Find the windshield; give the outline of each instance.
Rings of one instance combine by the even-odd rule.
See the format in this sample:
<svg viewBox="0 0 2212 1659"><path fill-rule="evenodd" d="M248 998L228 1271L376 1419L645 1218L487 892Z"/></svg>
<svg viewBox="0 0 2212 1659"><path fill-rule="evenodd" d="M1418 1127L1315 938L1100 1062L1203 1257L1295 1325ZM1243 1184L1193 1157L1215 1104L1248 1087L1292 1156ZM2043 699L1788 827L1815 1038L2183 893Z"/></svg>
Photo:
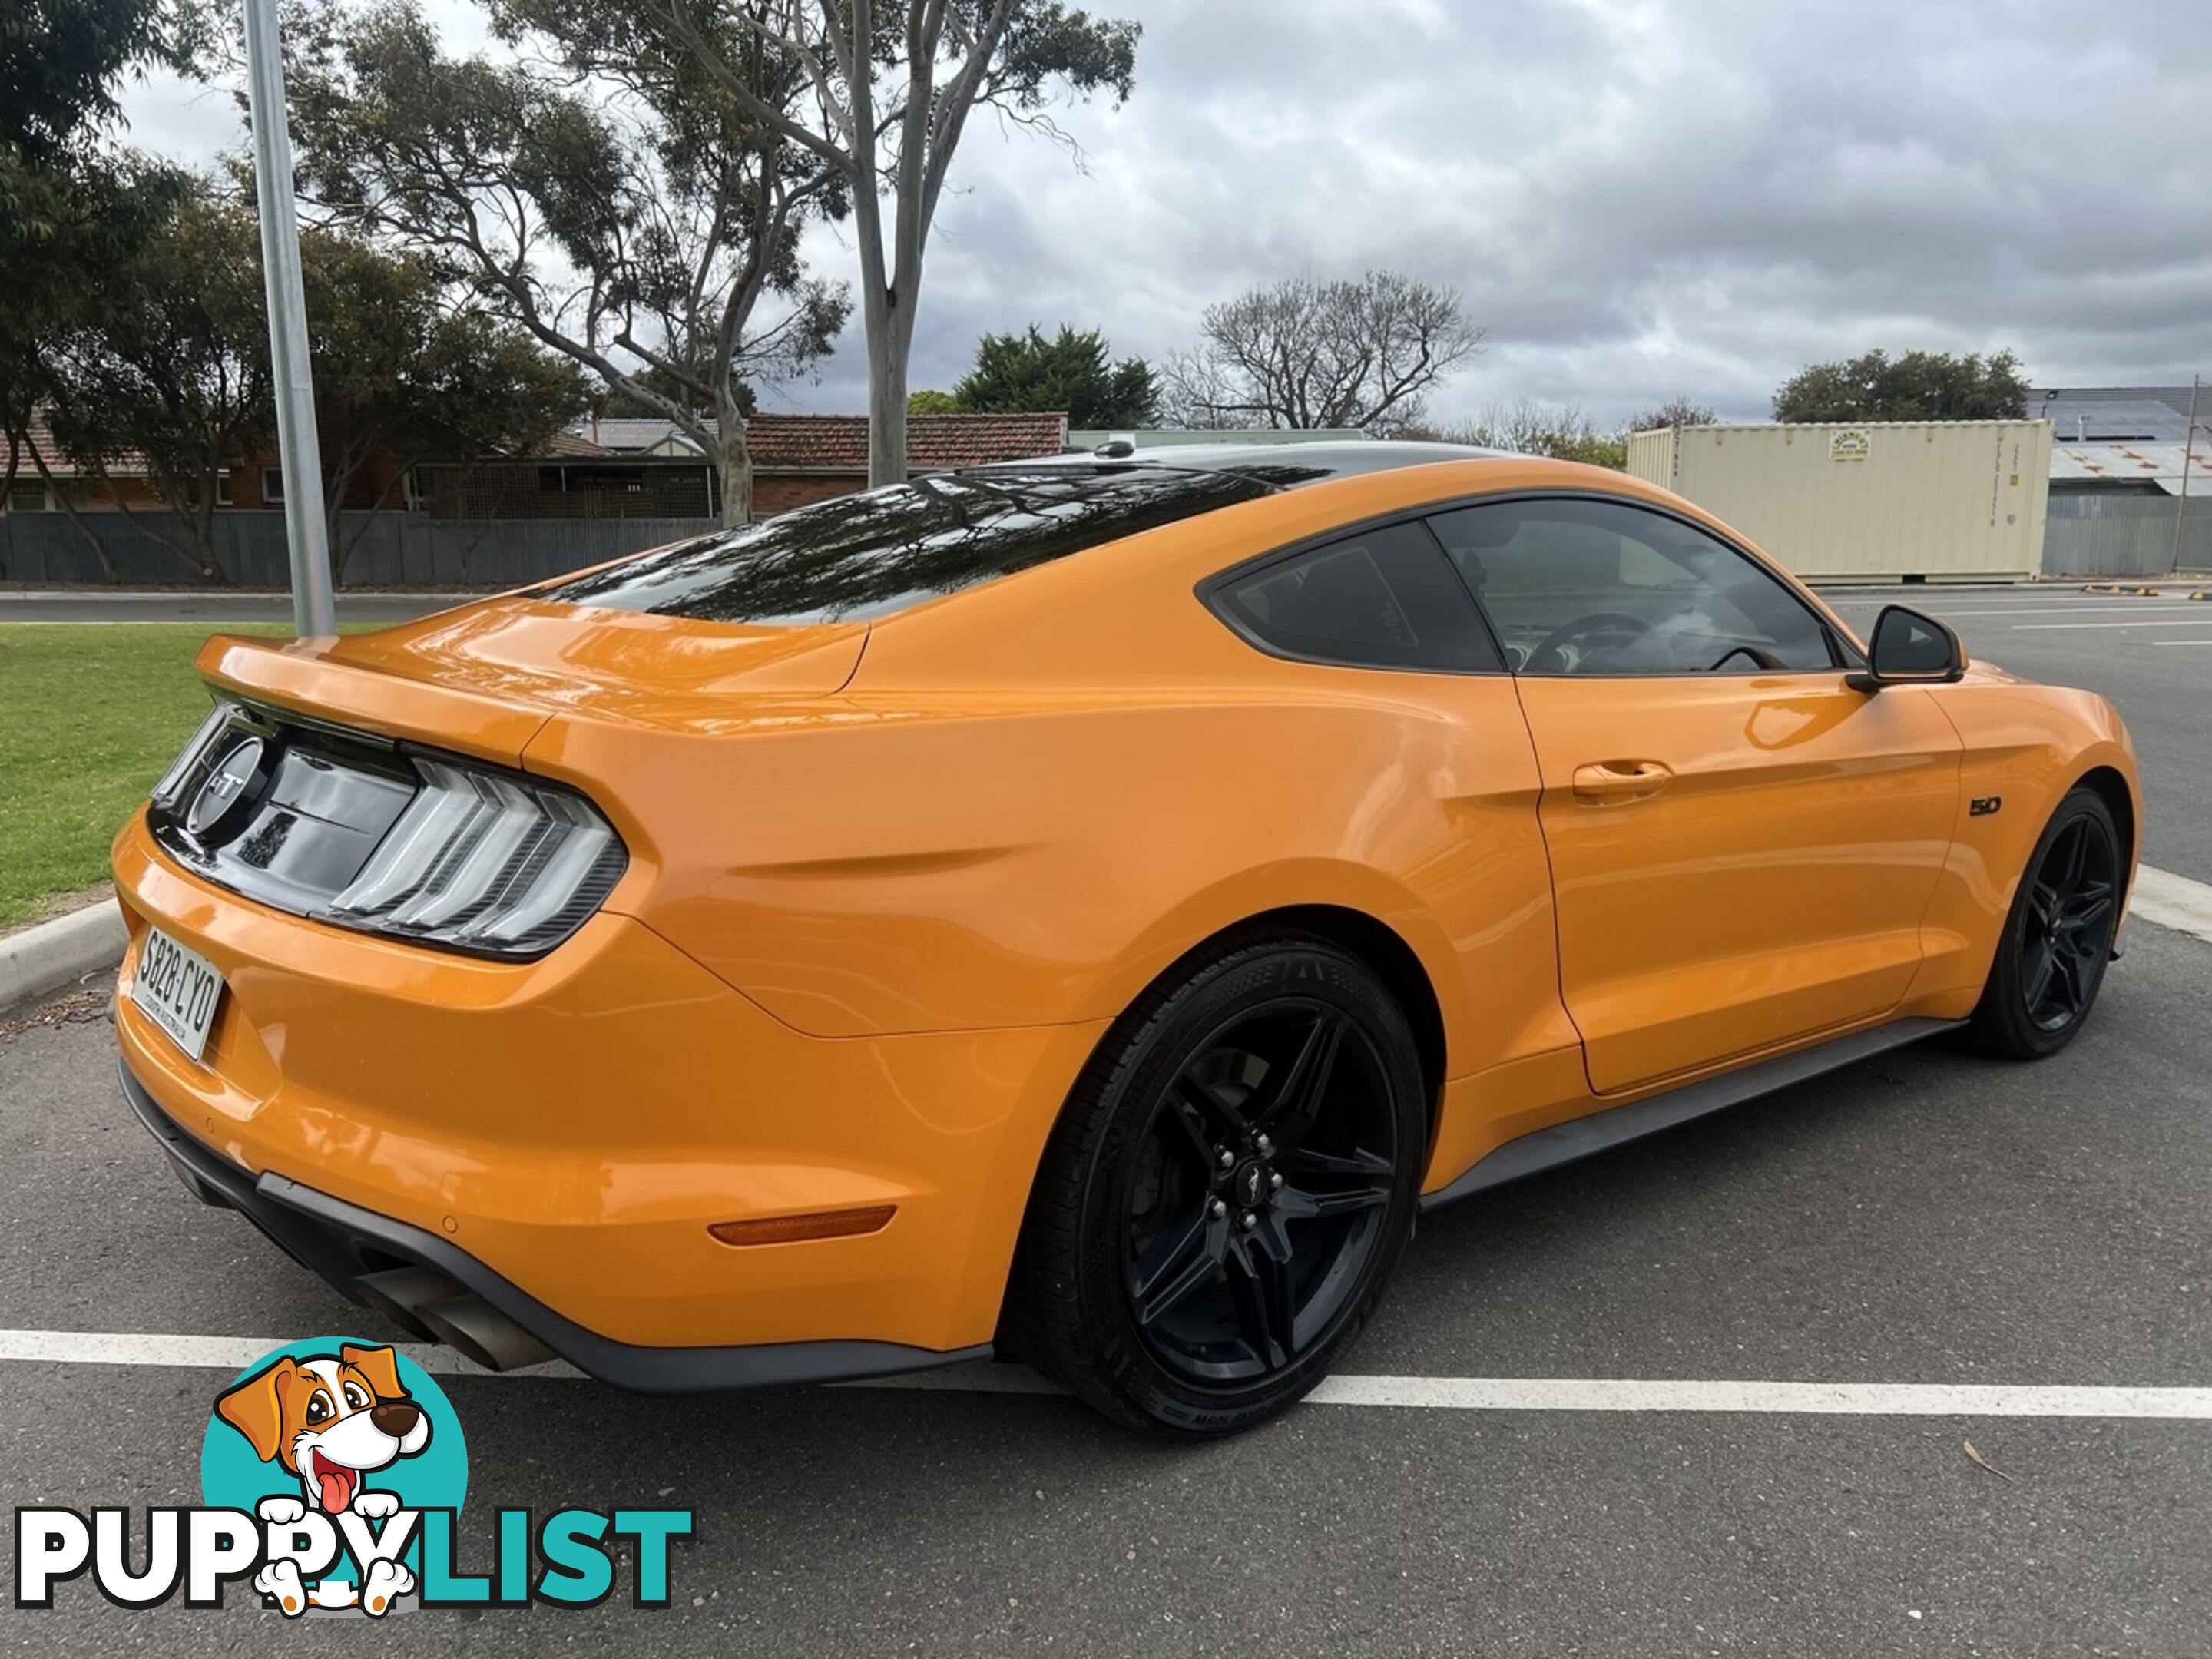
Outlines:
<svg viewBox="0 0 2212 1659"><path fill-rule="evenodd" d="M795 625L873 618L1114 540L1272 493L1267 481L1231 474L1140 466L1090 471L1060 468L945 474L824 501L746 527L708 535L538 590L538 597L569 603L736 623Z"/></svg>

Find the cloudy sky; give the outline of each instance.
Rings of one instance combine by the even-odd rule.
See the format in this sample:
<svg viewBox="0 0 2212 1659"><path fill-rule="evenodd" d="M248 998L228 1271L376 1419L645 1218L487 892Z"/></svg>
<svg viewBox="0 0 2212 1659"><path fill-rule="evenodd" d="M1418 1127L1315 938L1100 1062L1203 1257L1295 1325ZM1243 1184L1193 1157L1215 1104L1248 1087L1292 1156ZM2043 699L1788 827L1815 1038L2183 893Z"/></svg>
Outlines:
<svg viewBox="0 0 2212 1659"><path fill-rule="evenodd" d="M1145 25L1133 100L1060 111L1084 163L1018 130L971 125L930 248L912 384L949 386L969 362L979 331L1067 322L1103 328L1117 352L1157 356L1189 343L1204 306L1255 283L1389 267L1458 288L1490 337L1486 352L1434 396L1433 412L1451 419L1516 397L1577 403L1607 422L1680 392L1739 418L1765 419L1774 386L1803 363L1882 347L2019 350L2037 385L2166 382L2212 368L2212 4L2206 0L2124 0L2103 6L2015 0L1100 0ZM228 97L156 82L131 98L134 143L203 159L238 141ZM769 392L767 406L853 411L866 406L858 323L818 381ZM468 0L428 0L456 45L483 38ZM851 246L825 231L811 246L821 275L853 275Z"/></svg>

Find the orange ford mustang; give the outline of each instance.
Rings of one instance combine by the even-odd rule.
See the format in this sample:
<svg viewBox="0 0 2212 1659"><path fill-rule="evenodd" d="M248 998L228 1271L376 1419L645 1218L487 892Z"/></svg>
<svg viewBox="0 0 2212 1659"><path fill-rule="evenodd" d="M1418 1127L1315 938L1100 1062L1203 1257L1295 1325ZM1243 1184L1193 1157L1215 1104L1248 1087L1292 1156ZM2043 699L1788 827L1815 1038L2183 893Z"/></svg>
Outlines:
<svg viewBox="0 0 2212 1659"><path fill-rule="evenodd" d="M496 1366L559 1355L617 1385L665 1391L858 1376L1016 1352L1121 1422L1196 1435L1249 1426L1316 1383L1371 1312L1418 1212L1914 1039L1958 1027L2000 1055L2048 1054L2079 1029L2115 949L2141 815L2130 739L2106 702L1968 665L1947 627L1892 608L1865 642L1727 526L1666 492L1599 469L1434 447L1382 443L1089 454L924 478L692 541L369 636L285 645L218 636L198 659L217 706L113 851L132 942L118 1023L128 1097L204 1198L234 1206L344 1292Z"/></svg>

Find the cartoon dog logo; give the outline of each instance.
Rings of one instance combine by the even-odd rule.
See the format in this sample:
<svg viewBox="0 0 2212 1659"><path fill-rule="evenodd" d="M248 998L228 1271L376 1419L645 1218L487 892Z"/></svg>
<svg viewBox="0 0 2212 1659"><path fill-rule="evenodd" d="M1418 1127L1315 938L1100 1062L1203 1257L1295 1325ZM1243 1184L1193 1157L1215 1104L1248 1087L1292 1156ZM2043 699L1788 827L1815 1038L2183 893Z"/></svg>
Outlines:
<svg viewBox="0 0 2212 1659"><path fill-rule="evenodd" d="M312 1509L334 1517L348 1511L371 1519L388 1518L402 1506L398 1494L367 1487L365 1475L422 1452L430 1441L431 1420L400 1383L394 1350L342 1344L337 1356L283 1357L236 1384L216 1400L217 1414L246 1437L262 1462L273 1462L300 1480L305 1501L287 1496L265 1498L258 1507L262 1520L282 1526L298 1522ZM283 1560L260 1569L252 1583L289 1615L297 1615L309 1606L351 1607L380 1616L396 1596L414 1589L414 1573L397 1561L375 1561L359 1588L328 1578L307 1591L295 1561Z"/></svg>

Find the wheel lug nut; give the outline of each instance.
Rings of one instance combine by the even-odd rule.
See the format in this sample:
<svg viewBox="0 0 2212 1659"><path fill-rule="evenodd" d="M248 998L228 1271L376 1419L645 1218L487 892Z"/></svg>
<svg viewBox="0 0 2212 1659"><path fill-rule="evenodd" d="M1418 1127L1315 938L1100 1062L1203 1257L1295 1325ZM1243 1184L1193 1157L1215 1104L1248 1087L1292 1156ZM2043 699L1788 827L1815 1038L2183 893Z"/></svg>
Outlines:
<svg viewBox="0 0 2212 1659"><path fill-rule="evenodd" d="M1284 1176L1279 1172L1272 1172L1269 1178L1270 1190L1280 1190L1285 1183Z"/></svg>
<svg viewBox="0 0 2212 1659"><path fill-rule="evenodd" d="M1217 1164L1224 1170L1231 1167L1236 1161L1232 1151L1224 1148L1217 1151Z"/></svg>
<svg viewBox="0 0 2212 1659"><path fill-rule="evenodd" d="M1208 1206L1209 1214L1217 1219L1225 1214L1227 1206L1224 1200L1218 1197L1212 1200Z"/></svg>
<svg viewBox="0 0 2212 1659"><path fill-rule="evenodd" d="M1253 1212L1246 1211L1240 1215L1238 1224L1241 1229L1247 1231L1252 1231L1257 1225L1257 1217Z"/></svg>
<svg viewBox="0 0 2212 1659"><path fill-rule="evenodd" d="M1273 1144L1270 1139L1265 1133L1257 1135L1255 1141L1255 1151L1264 1155L1273 1151Z"/></svg>

